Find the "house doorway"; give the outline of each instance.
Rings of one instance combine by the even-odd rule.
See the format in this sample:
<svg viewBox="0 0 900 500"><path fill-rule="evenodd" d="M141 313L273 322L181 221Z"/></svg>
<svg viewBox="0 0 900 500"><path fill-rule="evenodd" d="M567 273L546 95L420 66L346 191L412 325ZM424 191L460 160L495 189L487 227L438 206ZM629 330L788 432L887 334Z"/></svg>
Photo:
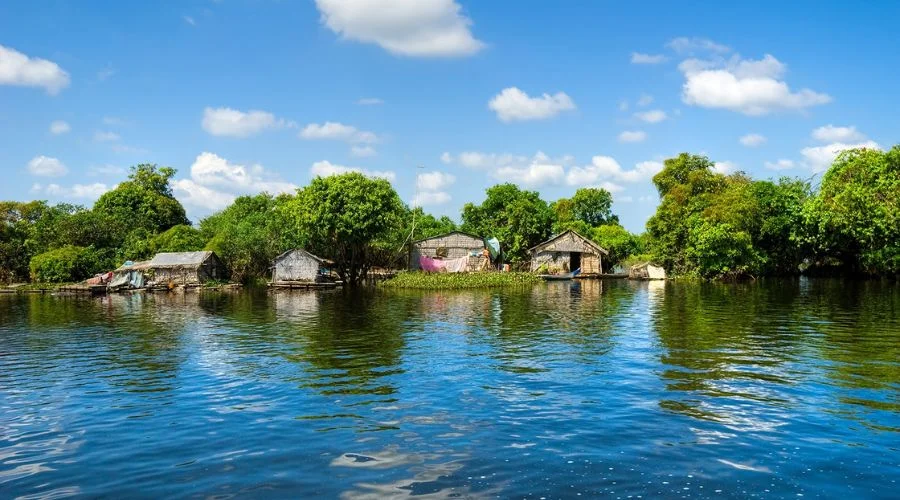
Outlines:
<svg viewBox="0 0 900 500"><path fill-rule="evenodd" d="M570 271L573 272L581 267L581 253L577 252L570 252Z"/></svg>

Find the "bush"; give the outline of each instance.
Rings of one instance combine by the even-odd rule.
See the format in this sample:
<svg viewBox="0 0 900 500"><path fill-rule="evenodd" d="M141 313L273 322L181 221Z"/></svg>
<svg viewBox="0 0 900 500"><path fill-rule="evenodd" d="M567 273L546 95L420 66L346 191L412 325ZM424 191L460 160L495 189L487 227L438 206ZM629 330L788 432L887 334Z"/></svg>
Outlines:
<svg viewBox="0 0 900 500"><path fill-rule="evenodd" d="M532 273L510 272L450 273L401 272L394 277L380 284L381 286L393 288L424 289L459 289L525 286L530 286L541 282L541 278Z"/></svg>
<svg viewBox="0 0 900 500"><path fill-rule="evenodd" d="M108 263L106 257L103 252L98 252L90 247L80 247L69 245L34 256L30 262L30 269L32 280L37 282L58 283L81 281L103 270Z"/></svg>

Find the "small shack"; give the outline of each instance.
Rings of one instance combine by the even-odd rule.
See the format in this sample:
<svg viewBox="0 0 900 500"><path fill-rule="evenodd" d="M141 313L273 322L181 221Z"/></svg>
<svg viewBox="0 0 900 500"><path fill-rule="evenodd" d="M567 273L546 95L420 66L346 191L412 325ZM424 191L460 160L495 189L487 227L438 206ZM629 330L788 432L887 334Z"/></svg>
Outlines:
<svg viewBox="0 0 900 500"><path fill-rule="evenodd" d="M327 281L327 271L324 267L327 261L302 249L293 249L285 252L275 258L270 269L272 273L272 284L296 282L321 283Z"/></svg>
<svg viewBox="0 0 900 500"><path fill-rule="evenodd" d="M644 280L666 280L666 274L664 268L652 264L648 262L637 264L632 266L629 271L629 279Z"/></svg>
<svg viewBox="0 0 900 500"><path fill-rule="evenodd" d="M164 284L179 285L198 285L213 280L225 280L228 276L224 265L214 252L208 251L159 253L147 264L147 272L153 275L149 284L158 285Z"/></svg>
<svg viewBox="0 0 900 500"><path fill-rule="evenodd" d="M565 273L581 269L581 276L585 277L602 274L602 257L609 252L592 241L571 230L568 230L530 249L531 257L531 272L541 270L549 274L556 274Z"/></svg>
<svg viewBox="0 0 900 500"><path fill-rule="evenodd" d="M460 231L453 231L448 233L412 242L409 258L409 269L414 270L461 272L472 272L490 269L491 256L483 238Z"/></svg>
<svg viewBox="0 0 900 500"><path fill-rule="evenodd" d="M108 285L108 289L112 290L135 289L143 288L145 284L145 273L149 268L150 261L137 261L139 262L126 261L123 265L113 271L113 277Z"/></svg>

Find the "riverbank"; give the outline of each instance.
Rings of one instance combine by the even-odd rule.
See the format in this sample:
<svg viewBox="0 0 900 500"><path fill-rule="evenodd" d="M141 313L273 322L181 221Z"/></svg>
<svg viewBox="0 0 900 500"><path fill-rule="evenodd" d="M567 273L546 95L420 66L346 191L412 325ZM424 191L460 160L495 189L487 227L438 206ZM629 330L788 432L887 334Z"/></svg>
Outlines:
<svg viewBox="0 0 900 500"><path fill-rule="evenodd" d="M392 278L380 283L379 286L390 288L417 289L464 289L532 286L543 281L535 274L519 272L465 273L435 273L413 272L401 272Z"/></svg>

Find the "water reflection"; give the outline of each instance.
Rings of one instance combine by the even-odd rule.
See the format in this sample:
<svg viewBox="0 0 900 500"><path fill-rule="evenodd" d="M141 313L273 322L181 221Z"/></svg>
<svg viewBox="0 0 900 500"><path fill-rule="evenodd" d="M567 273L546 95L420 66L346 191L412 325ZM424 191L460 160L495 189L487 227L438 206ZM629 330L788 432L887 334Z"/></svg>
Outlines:
<svg viewBox="0 0 900 500"><path fill-rule="evenodd" d="M139 294L90 299L38 296L0 297L0 496L256 496L378 498L389 496L616 496L753 495L881 496L897 480L900 422L900 285L886 283L785 280L728 285L585 280L513 290L433 292L365 291Z"/></svg>

